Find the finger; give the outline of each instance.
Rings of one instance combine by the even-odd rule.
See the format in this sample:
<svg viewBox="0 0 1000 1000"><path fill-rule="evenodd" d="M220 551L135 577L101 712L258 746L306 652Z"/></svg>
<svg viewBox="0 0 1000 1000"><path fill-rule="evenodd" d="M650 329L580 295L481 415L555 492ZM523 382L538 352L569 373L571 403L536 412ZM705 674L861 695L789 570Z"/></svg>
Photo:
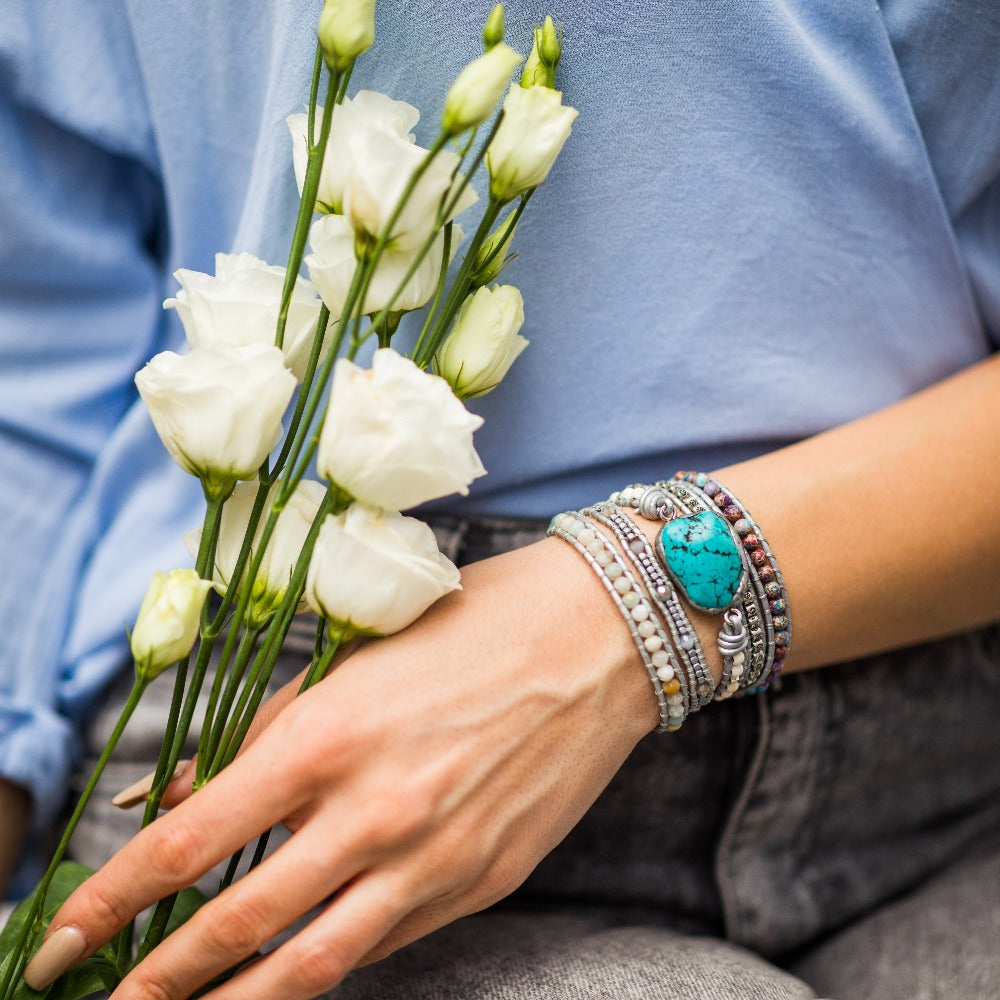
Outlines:
<svg viewBox="0 0 1000 1000"><path fill-rule="evenodd" d="M193 794L197 757L189 761L180 763L161 800L160 807L164 809L172 809L179 805Z"/></svg>
<svg viewBox="0 0 1000 1000"><path fill-rule="evenodd" d="M184 998L192 995L197 989L250 956L299 917L323 901L357 873L359 863L355 854L332 842L328 823L312 822L249 874L202 907L190 920L163 941L118 987L115 1000L138 1000L142 998ZM316 860L331 858L333 863Z"/></svg>
<svg viewBox="0 0 1000 1000"><path fill-rule="evenodd" d="M123 810L131 809L148 799L154 784L156 771L152 771L116 794L112 799L112 805ZM193 761L184 760L177 763L164 800L171 794L171 785L176 791L176 804L190 793L194 772L191 768Z"/></svg>
<svg viewBox="0 0 1000 1000"><path fill-rule="evenodd" d="M83 942L77 962L99 948L143 908L192 883L214 865L303 805L308 797L280 764L285 754L281 738L263 739L198 793L143 830L93 876L73 892L52 920L44 945L32 962L51 975L53 965L46 952L60 952L59 942L49 943L62 928L75 929L74 951ZM76 962L71 960L53 978Z"/></svg>
<svg viewBox="0 0 1000 1000"><path fill-rule="evenodd" d="M326 910L288 942L248 967L227 983L206 995L206 1000L273 1000L276 996L286 1000L308 1000L332 988L357 964L358 960L398 923L412 905L395 875L367 873L359 877L342 891Z"/></svg>

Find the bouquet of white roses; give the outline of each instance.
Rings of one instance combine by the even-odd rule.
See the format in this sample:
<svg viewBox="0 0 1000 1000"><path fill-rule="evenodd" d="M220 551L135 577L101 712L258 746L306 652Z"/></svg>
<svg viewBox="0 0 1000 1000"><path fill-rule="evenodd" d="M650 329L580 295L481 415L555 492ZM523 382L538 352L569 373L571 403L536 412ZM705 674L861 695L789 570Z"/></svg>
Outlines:
<svg viewBox="0 0 1000 1000"><path fill-rule="evenodd" d="M311 608L319 617L314 657L302 688L320 681L348 640L400 631L459 583L459 572L438 550L428 525L399 512L467 488L484 471L471 439L482 419L466 411L463 400L492 391L524 348L522 295L511 285L491 285L506 265L519 219L535 188L545 179L577 116L553 87L562 38L550 18L539 28L521 77L495 112L522 57L506 44L502 4L485 21L483 54L463 69L446 95L438 135L426 150L415 143L416 108L371 90L347 97L353 64L374 41L374 0L327 0L321 14L309 109L287 119L301 200L286 267L272 266L248 254L218 254L214 275L178 270L179 291L164 306L178 311L190 351L158 354L136 375L136 383L161 440L178 464L201 481L206 502L203 525L187 538L196 565L154 575L130 635L136 680L117 726L78 803L45 877L0 933L0 1000L39 995L22 978L28 958L62 900L90 872L63 859L69 839L127 722L152 679L177 666L173 701L143 823L152 822L176 767L212 664L215 668L199 740L195 788L210 780L236 756L257 710L294 615ZM199 905L196 892L162 900L139 936L132 927L45 991L48 996L72 998L115 987L132 966ZM468 177L484 162L489 175L489 199L463 254L459 217L477 201ZM404 315L424 311L412 350L399 354L392 341ZM378 342L369 368L357 365L359 350L370 341ZM223 879L225 885L237 874L238 854ZM265 837L249 865L262 860ZM305 478L314 466L323 481Z"/></svg>

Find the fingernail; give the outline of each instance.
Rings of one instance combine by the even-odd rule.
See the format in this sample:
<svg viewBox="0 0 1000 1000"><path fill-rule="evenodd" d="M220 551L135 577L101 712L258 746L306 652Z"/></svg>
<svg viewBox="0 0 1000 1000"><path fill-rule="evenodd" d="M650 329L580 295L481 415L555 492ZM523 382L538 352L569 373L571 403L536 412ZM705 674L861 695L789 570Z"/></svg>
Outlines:
<svg viewBox="0 0 1000 1000"><path fill-rule="evenodd" d="M79 962L87 954L87 939L81 930L74 926L64 926L52 934L43 944L27 965L23 974L24 981L32 990L39 991L45 989L67 970Z"/></svg>
<svg viewBox="0 0 1000 1000"><path fill-rule="evenodd" d="M113 805L121 809L129 809L146 800L151 792L155 776L155 771L148 774L133 784L116 794L112 800ZM191 761L185 760L178 763L170 779L175 779L181 775Z"/></svg>

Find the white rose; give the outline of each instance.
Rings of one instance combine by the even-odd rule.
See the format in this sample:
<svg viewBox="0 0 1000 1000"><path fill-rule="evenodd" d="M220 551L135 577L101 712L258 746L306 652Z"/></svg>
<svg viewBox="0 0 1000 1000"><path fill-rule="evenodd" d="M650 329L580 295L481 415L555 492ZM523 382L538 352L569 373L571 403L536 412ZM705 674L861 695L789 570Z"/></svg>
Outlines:
<svg viewBox="0 0 1000 1000"><path fill-rule="evenodd" d="M572 125L578 114L576 109L562 105L562 93L539 85L526 88L513 85L504 104L504 114L496 134L486 153L486 162L491 181L490 189L493 196L507 202L536 187L544 181L570 133Z"/></svg>
<svg viewBox="0 0 1000 1000"><path fill-rule="evenodd" d="M387 133L370 131L353 135L347 147L347 181L344 189L343 210L355 229L376 240L386 226L412 177L427 155L427 150ZM441 150L433 159L409 196L389 235L389 241L395 249L417 249L433 231L444 194L463 178L455 173L460 158L451 151ZM445 221L453 218L476 202L477 196L471 185L467 185Z"/></svg>
<svg viewBox="0 0 1000 1000"><path fill-rule="evenodd" d="M465 66L448 91L442 116L442 130L453 136L482 123L493 111L502 96L513 71L523 59L519 54L501 41Z"/></svg>
<svg viewBox="0 0 1000 1000"><path fill-rule="evenodd" d="M304 259L312 280L331 313L342 314L358 265L353 228L343 216L329 215L316 220L311 230L310 241L313 252ZM391 300L411 265L416 252L386 247L380 256L365 295L361 314L370 315L376 313ZM444 238L442 229L393 303L392 310L398 312L415 310L424 305L434 293L441 273ZM461 228L456 224L453 228L451 251L453 257L462 236Z"/></svg>
<svg viewBox="0 0 1000 1000"><path fill-rule="evenodd" d="M183 356L168 351L157 355L136 375L135 382L164 445L181 467L217 488L230 484L233 480L252 479L279 439L281 419L295 389L296 379L285 367L283 355L277 348L257 345L231 348L201 348Z"/></svg>
<svg viewBox="0 0 1000 1000"><path fill-rule="evenodd" d="M326 0L320 16L317 32L327 66L338 72L347 69L357 57L369 49L373 45L375 34L375 0Z"/></svg>
<svg viewBox="0 0 1000 1000"><path fill-rule="evenodd" d="M347 177L347 147L353 136L368 131L384 132L411 143L416 140L411 131L419 119L419 111L410 104L394 100L379 92L365 90L337 105L332 113L331 126L317 192L317 207L323 211L338 213L342 212L343 192ZM303 112L285 118L292 137L293 166L299 191L301 195L308 163L308 116ZM317 107L314 122L314 135L318 136L323 113L323 107Z"/></svg>
<svg viewBox="0 0 1000 1000"><path fill-rule="evenodd" d="M248 621L257 625L264 624L275 612L283 599L293 572L327 488L317 481L302 480L279 515L264 552L252 590L252 596L247 612ZM215 559L214 578L220 593L226 594L244 542L250 517L259 488L258 481L239 483L223 508ZM273 499L281 485L276 483L271 490L255 532L247 564L247 570L256 556ZM202 533L200 528L186 535L185 542L192 555L197 553ZM304 601L300 601L296 613L304 612L308 608Z"/></svg>
<svg viewBox="0 0 1000 1000"><path fill-rule="evenodd" d="M392 512L383 512L355 503L343 515L327 517L321 528L309 567L305 595L310 606L319 614L341 625L370 634L388 635L401 630L418 618L429 606L446 593L460 587L460 572L438 549L432 530L421 521Z"/></svg>
<svg viewBox="0 0 1000 1000"><path fill-rule="evenodd" d="M498 385L522 351L528 346L528 341L518 333L524 321L523 298L515 286L504 285L491 288L482 287L464 301L449 335L435 356L434 371L446 379L461 399L485 395Z"/></svg>
<svg viewBox="0 0 1000 1000"><path fill-rule="evenodd" d="M472 435L483 419L468 412L444 380L423 370L388 347L375 352L371 370L366 370L345 359L339 359L335 367L329 407L322 429L317 458L319 472L363 503L389 510L405 509L456 492L467 494L470 481L486 473L472 443Z"/></svg>
<svg viewBox="0 0 1000 1000"><path fill-rule="evenodd" d="M130 643L138 677L151 680L189 654L198 634L201 610L212 583L200 579L195 569L178 569L166 573L156 572L148 587L139 610L135 625L130 634Z"/></svg>
<svg viewBox="0 0 1000 1000"><path fill-rule="evenodd" d="M176 297L165 300L163 308L175 308L184 327L190 348L274 344L286 268L268 264L249 253L234 255L218 253L215 259L215 276L185 269L177 270L174 276L182 286ZM321 302L309 281L300 277L296 281L289 306L282 348L287 365L299 381L304 377L315 333Z"/></svg>

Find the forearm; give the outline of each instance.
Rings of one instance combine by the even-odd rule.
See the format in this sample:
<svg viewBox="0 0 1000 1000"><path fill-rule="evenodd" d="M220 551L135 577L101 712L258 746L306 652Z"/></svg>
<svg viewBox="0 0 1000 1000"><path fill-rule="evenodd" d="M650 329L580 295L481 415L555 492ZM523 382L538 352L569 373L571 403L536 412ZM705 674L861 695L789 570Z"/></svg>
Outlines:
<svg viewBox="0 0 1000 1000"><path fill-rule="evenodd" d="M885 410L750 461L719 470L714 475L751 510L779 561L789 597L795 635L785 670L801 670L943 636L1000 619L1000 519L996 516L995 499L1000 493L1000 357L993 357Z"/></svg>

